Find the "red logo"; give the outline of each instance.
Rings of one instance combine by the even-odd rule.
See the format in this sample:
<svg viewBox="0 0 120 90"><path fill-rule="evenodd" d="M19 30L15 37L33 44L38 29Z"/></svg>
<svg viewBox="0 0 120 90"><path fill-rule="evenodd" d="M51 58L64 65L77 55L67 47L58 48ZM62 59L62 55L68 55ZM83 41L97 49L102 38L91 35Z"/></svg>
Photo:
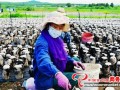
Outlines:
<svg viewBox="0 0 120 90"><path fill-rule="evenodd" d="M82 88L84 85L85 84L81 82L84 80L87 80L88 79L88 75L87 74L79 73L74 73L72 76L72 78L74 81L78 80L78 84L79 88ZM80 76L83 75L83 77L81 78L77 78L77 75L79 77Z"/></svg>

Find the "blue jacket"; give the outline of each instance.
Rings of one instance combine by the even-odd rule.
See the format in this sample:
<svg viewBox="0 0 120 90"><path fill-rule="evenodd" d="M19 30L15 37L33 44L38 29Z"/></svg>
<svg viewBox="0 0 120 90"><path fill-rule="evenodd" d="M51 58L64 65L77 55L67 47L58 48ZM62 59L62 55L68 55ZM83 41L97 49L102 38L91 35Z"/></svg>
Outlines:
<svg viewBox="0 0 120 90"><path fill-rule="evenodd" d="M59 71L56 67L51 60L51 58L49 54L49 50L47 41L45 39L41 34L37 39L35 43L34 56L33 64L34 72L34 76L36 88L38 90L46 90L53 87L53 81L55 77L54 77L57 72ZM73 60L68 54L67 58L68 56L68 61L73 62Z"/></svg>

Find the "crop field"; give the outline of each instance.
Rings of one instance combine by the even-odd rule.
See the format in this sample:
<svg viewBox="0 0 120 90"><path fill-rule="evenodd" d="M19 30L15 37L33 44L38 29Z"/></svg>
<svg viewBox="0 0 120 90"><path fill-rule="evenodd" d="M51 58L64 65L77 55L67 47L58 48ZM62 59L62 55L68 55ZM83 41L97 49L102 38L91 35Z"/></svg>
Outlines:
<svg viewBox="0 0 120 90"><path fill-rule="evenodd" d="M2 66L0 69L0 90L9 90L7 89L16 90L24 90L24 86L23 88L22 85L23 81L30 77L30 75L29 71L32 69L30 68L31 64L30 62L31 62L33 58L33 53L34 43L36 39L39 34L40 30L39 29L42 22L42 18L10 18L1 18L0 21L0 40L1 38L0 45L0 55L4 56L3 57L3 62L8 62L5 60L7 60L6 58L12 58L11 59L16 61L14 62L12 62L17 64L18 61L20 61L20 63L27 62L22 65L23 71L19 71L23 73L23 76L18 78L16 78L15 72L13 68L15 68L15 64L10 70L9 79L7 79L4 75L3 77L4 70L2 67L4 67L4 63L0 63L1 65ZM75 43L74 40L77 41L74 39L74 32L77 32L78 32L78 36L77 37L81 36L81 32L87 30L93 32L96 36L97 38L103 38L102 34L99 33L103 33L102 32L105 34L106 33L111 34L115 37L111 38L109 36L110 40L111 41L104 41L107 43L102 43L105 42L100 39L97 41L93 41L97 43L96 44L99 42L102 44L98 44L98 47L96 46L98 50L99 45L101 45L105 47L108 45L109 49L108 47L107 50L110 51L109 48L114 48L110 45L112 45L118 49L118 51L119 51L120 45L119 46L120 42L119 36L120 34L120 19L116 18L117 19L108 19L110 18L102 19L92 19L94 18L84 19L85 18L77 19L73 18L69 20L71 25L76 25L73 27L71 27L71 33L71 37L73 37L72 42L73 43L76 45L76 41ZM22 57L25 53L24 50L28 50L29 52L28 57L29 55L29 58L27 57L26 61L21 61ZM83 55L83 62L90 63L95 63L95 61L89 61L89 59L84 59L85 55L84 57ZM114 51L113 51L117 56L116 55L117 61L114 62L120 61L119 60L119 52ZM117 75L115 74L119 75L119 73L117 74L116 71L112 70L111 71L113 72L112 75ZM99 54L100 54L101 56L103 51L101 51L101 54L98 52L97 51L98 56L93 56L97 58L98 58ZM105 87L100 87L100 90L104 90ZM116 89L114 90L119 90L120 87L115 87ZM98 62L102 65L103 62L101 61ZM9 51L11 50L11 52L4 52L10 50ZM16 53L12 54L13 50ZM7 57L5 58L3 52ZM18 54L18 52L20 53L21 51L21 54ZM12 57L14 56L15 56L14 59ZM79 27L78 29L78 25L80 25ZM99 37L98 35L99 35L101 36ZM78 55L77 52L76 54ZM95 28L96 26L96 30ZM17 52L16 50L17 48ZM9 61L8 63L10 63ZM105 28L107 29L104 29ZM91 31L92 30L94 31ZM79 42L79 39L78 40ZM78 49L77 50L78 52ZM19 60L16 60L17 59ZM104 72L104 69L103 70Z"/></svg>

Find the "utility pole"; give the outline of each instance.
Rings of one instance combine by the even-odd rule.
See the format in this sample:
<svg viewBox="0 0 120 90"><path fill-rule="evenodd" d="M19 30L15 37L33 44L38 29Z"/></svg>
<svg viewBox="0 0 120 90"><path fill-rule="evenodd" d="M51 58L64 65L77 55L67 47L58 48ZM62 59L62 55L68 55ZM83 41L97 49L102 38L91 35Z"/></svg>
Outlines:
<svg viewBox="0 0 120 90"><path fill-rule="evenodd" d="M78 7L77 9L79 21L80 23L80 13Z"/></svg>
<svg viewBox="0 0 120 90"><path fill-rule="evenodd" d="M107 14L109 13L105 13L105 20L107 18Z"/></svg>

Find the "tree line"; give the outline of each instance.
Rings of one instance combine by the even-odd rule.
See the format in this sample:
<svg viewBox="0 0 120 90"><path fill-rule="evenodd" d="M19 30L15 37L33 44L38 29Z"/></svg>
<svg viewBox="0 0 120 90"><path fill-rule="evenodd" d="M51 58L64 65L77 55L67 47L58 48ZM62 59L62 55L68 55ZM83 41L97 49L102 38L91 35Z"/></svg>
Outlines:
<svg viewBox="0 0 120 90"><path fill-rule="evenodd" d="M93 3L91 4L82 4L82 5L80 4L76 4L76 6L82 6L90 8L88 7L98 8L102 8L100 9L110 7L114 7L114 3L109 3L111 4L105 3L96 3L98 4ZM69 7L75 6L75 4L67 3L66 6Z"/></svg>

